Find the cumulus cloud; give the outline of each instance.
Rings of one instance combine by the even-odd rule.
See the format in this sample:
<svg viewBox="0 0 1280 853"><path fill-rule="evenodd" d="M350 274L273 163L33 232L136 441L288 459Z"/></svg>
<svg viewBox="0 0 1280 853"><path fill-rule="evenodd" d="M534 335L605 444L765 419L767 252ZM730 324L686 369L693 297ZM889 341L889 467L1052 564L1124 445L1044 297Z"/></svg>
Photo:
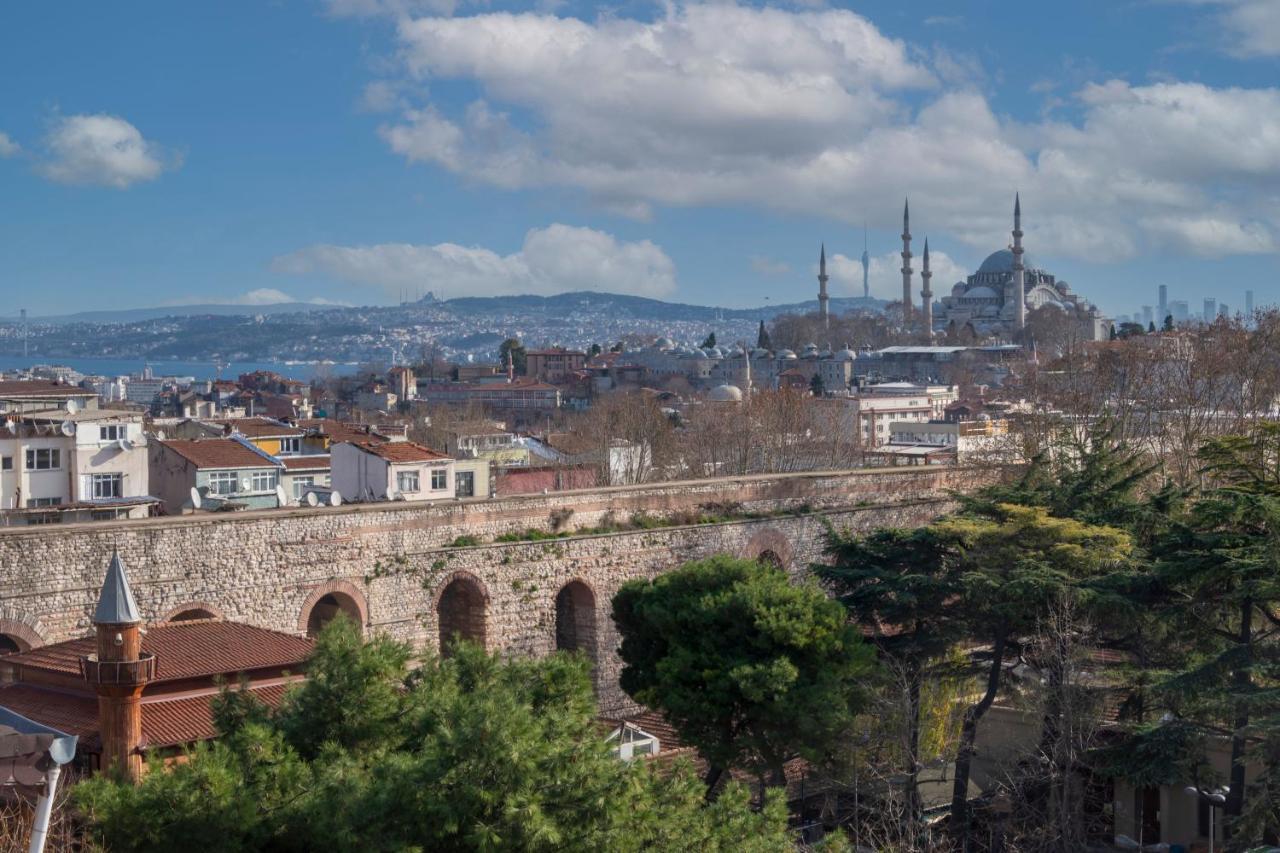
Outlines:
<svg viewBox="0 0 1280 853"><path fill-rule="evenodd" d="M1076 106L1073 122L1045 119L1023 123L999 116L971 80L982 75L965 61L886 37L871 22L851 12L676 3L654 21L607 16L593 22L537 13L397 18L398 57L408 86L452 79L474 85L479 97L457 110L420 98L379 129L388 146L411 162L427 164L506 190L557 186L582 191L604 210L643 219L656 207L746 205L786 212L823 213L851 223L894 227L903 195L910 194L935 234L945 233L984 252L1006 245L1014 190L1022 190L1028 243L1035 252L1114 262L1157 248L1195 254L1267 251L1280 224L1280 88L1218 88L1174 81L1137 85L1113 79L1057 95ZM1240 15L1253 0L1223 0Z"/></svg>
<svg viewBox="0 0 1280 853"><path fill-rule="evenodd" d="M868 280L870 293L873 297L900 301L902 294L901 255L891 252L869 257ZM930 247L931 287L936 300L949 293L953 284L964 279L970 273L947 254ZM839 253L828 258L829 273L833 281L850 295L862 296L862 267L860 258L852 258ZM922 246L912 245L917 255L912 261L914 298L918 304L920 298L922 261L918 253L922 251Z"/></svg>
<svg viewBox="0 0 1280 853"><path fill-rule="evenodd" d="M623 242L609 234L588 228L554 224L527 232L521 250L504 256L486 248L446 243L431 245L405 244L381 244L366 246L317 245L274 258L270 266L274 272L295 275L322 275L357 285L377 287L392 295L407 287L424 286L443 296L482 296L512 294L548 294L577 290L594 290L654 297L669 295L675 288L675 265L660 247L649 241Z"/></svg>
<svg viewBox="0 0 1280 853"><path fill-rule="evenodd" d="M1227 51L1237 56L1247 58L1280 56L1280 5L1274 0L1217 0L1217 4L1223 7L1218 14L1218 21L1223 30Z"/></svg>
<svg viewBox="0 0 1280 853"><path fill-rule="evenodd" d="M0 159L11 157L17 155L21 150L21 146L4 132L0 132Z"/></svg>
<svg viewBox="0 0 1280 853"><path fill-rule="evenodd" d="M753 256L749 259L752 270L758 274L770 277L784 275L790 272L790 266L784 262L765 256Z"/></svg>
<svg viewBox="0 0 1280 853"><path fill-rule="evenodd" d="M315 305L323 305L344 306L349 304L320 297L298 298L275 288L259 288L234 296L217 295L213 296L192 295L178 300L169 301L161 304L175 306L198 305L206 304L215 305L265 306L286 303L303 303Z"/></svg>
<svg viewBox="0 0 1280 853"><path fill-rule="evenodd" d="M177 165L177 161L153 143L146 141L135 126L122 118L105 114L68 116L58 119L46 140L47 155L39 170L53 181L69 184L107 186L123 190L134 183L154 180L166 169Z"/></svg>

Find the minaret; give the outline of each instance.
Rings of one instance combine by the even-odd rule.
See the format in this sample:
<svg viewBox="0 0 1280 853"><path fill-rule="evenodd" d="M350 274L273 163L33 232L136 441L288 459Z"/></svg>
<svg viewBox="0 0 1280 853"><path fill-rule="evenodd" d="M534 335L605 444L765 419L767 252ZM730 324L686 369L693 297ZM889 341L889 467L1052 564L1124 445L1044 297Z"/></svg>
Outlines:
<svg viewBox="0 0 1280 853"><path fill-rule="evenodd" d="M909 327L913 311L911 287L912 271L911 262L912 254L910 250L911 235L909 225L909 201L904 201L904 222L902 235L903 245L902 257L903 263L901 270L903 277L903 314L904 326Z"/></svg>
<svg viewBox="0 0 1280 853"><path fill-rule="evenodd" d="M924 245L922 271L922 323L924 330L930 341L933 337L933 312L932 299L933 295L931 291L930 282L932 275L929 265L929 253L928 240L926 236Z"/></svg>
<svg viewBox="0 0 1280 853"><path fill-rule="evenodd" d="M825 248L825 244L822 244L820 251L820 266L819 273L817 277L820 286L818 298L819 306L819 313L825 327L829 328L829 299L827 285L829 278L826 271Z"/></svg>
<svg viewBox="0 0 1280 853"><path fill-rule="evenodd" d="M127 579L125 568L118 554L113 552L93 617L96 634L96 653L80 658L81 673L98 695L100 739L102 743L101 770L121 775L126 781L137 782L142 774L140 697L146 685L155 675L156 657L141 650L141 618Z"/></svg>
<svg viewBox="0 0 1280 853"><path fill-rule="evenodd" d="M864 250L861 256L861 263L863 271L863 281L864 299L869 299L869 257L867 245L867 230L864 224Z"/></svg>
<svg viewBox="0 0 1280 853"><path fill-rule="evenodd" d="M1014 226L1012 233L1014 240L1011 250L1013 255L1013 279L1016 302L1015 306L1017 327L1020 331L1026 328L1026 306L1025 273L1023 262L1023 255L1020 202L1020 195L1015 193Z"/></svg>

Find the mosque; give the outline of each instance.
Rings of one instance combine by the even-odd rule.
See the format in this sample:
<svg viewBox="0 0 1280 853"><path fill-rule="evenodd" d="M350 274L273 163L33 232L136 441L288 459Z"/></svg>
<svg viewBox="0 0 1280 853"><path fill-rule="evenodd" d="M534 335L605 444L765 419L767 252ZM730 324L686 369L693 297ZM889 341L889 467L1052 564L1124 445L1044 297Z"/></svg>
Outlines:
<svg viewBox="0 0 1280 853"><path fill-rule="evenodd" d="M930 338L951 328L961 329L968 325L978 337L1017 338L1025 328L1028 312L1047 307L1059 311L1079 326L1081 339L1104 340L1109 337L1112 321L1102 315L1097 307L1072 291L1069 285L1034 264L1023 250L1020 197L1015 194L1013 240L1011 247L994 252L985 259L977 271L952 287L950 293L935 304L932 289L928 242L926 238L922 258L919 320L915 315L909 205L904 205L902 262L904 323L928 332ZM826 289L825 263L820 263L820 305L825 302Z"/></svg>

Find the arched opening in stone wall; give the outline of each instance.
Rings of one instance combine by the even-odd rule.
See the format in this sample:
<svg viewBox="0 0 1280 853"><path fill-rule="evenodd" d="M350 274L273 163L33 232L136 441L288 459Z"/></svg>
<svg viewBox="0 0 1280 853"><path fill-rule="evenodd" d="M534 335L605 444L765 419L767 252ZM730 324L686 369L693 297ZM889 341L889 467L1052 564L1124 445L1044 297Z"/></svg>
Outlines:
<svg viewBox="0 0 1280 853"><path fill-rule="evenodd" d="M589 586L581 581L575 580L563 586L555 598L555 646L557 651L581 651L594 662L596 658L596 607L595 596Z"/></svg>
<svg viewBox="0 0 1280 853"><path fill-rule="evenodd" d="M457 576L446 585L439 598L436 606L439 629L439 647L442 657L448 657L454 644L459 640L472 642L484 647L486 643L486 594L477 580L466 576Z"/></svg>
<svg viewBox="0 0 1280 853"><path fill-rule="evenodd" d="M756 559L761 563L779 569L784 569L784 563L781 557L775 551L767 549L760 552Z"/></svg>
<svg viewBox="0 0 1280 853"><path fill-rule="evenodd" d="M0 634L0 657L30 650L29 646L20 640L20 639L8 634Z"/></svg>
<svg viewBox="0 0 1280 853"><path fill-rule="evenodd" d="M219 614L215 613L213 610L202 607L191 607L180 610L176 613L170 616L166 621L170 623L182 622L200 620L216 620L221 618Z"/></svg>
<svg viewBox="0 0 1280 853"><path fill-rule="evenodd" d="M324 627L341 613L345 615L358 625L362 624L362 615L360 605L350 596L341 592L330 592L320 597L312 607L307 618L306 632L308 637L316 637Z"/></svg>

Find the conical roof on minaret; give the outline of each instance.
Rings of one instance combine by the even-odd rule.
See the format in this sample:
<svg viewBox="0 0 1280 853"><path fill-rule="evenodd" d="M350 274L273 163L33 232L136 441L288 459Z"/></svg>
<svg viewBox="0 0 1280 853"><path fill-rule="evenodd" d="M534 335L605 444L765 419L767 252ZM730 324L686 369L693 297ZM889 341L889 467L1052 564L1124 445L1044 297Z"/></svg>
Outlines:
<svg viewBox="0 0 1280 853"><path fill-rule="evenodd" d="M137 605L129 585L124 565L117 552L114 548L93 618L94 624L134 624L142 621Z"/></svg>
<svg viewBox="0 0 1280 853"><path fill-rule="evenodd" d="M1015 196L1015 208L1014 212L1015 216L1020 216L1020 193L1016 191Z"/></svg>
<svg viewBox="0 0 1280 853"><path fill-rule="evenodd" d="M923 262L927 270L929 260L929 245L927 235L924 242L923 257Z"/></svg>
<svg viewBox="0 0 1280 853"><path fill-rule="evenodd" d="M823 242L820 249L820 268L825 272L825 243Z"/></svg>

